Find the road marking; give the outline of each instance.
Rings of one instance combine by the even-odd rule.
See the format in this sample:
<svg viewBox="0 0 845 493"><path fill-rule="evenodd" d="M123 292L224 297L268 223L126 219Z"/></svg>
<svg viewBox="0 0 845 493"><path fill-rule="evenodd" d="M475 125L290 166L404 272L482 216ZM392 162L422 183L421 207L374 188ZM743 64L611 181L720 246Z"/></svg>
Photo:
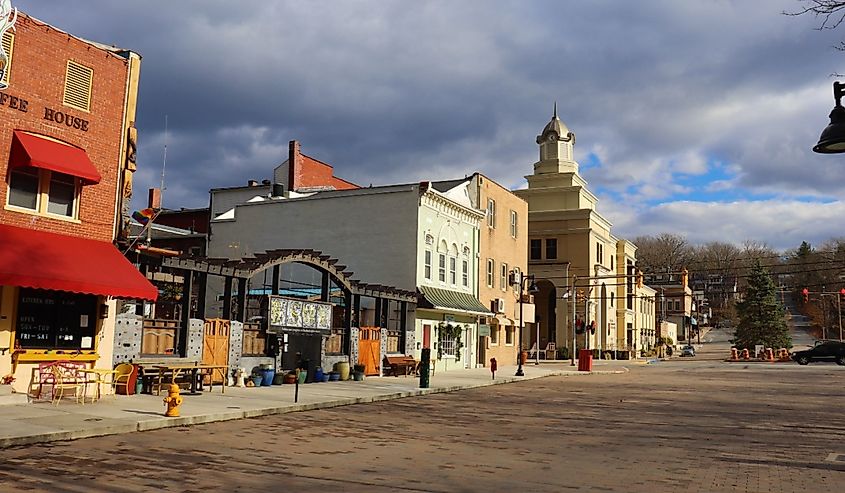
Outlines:
<svg viewBox="0 0 845 493"><path fill-rule="evenodd" d="M840 459L840 456L845 456L845 454L841 453L830 453L825 460L827 462L845 463L845 457L842 458L844 459Z"/></svg>

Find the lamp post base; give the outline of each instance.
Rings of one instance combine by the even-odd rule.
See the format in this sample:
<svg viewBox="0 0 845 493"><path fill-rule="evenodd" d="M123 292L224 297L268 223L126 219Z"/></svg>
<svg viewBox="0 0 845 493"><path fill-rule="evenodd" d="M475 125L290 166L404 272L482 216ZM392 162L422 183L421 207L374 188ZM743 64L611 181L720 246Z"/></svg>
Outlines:
<svg viewBox="0 0 845 493"><path fill-rule="evenodd" d="M523 368L521 363L520 363L515 374L515 376L524 376Z"/></svg>

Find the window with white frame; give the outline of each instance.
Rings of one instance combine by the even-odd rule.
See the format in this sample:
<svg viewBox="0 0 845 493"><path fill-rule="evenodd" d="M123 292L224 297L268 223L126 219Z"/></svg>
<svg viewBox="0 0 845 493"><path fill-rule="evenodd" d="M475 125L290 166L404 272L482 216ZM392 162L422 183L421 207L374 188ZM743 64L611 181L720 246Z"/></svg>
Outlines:
<svg viewBox="0 0 845 493"><path fill-rule="evenodd" d="M490 288L494 287L495 265L493 259L487 259L487 286Z"/></svg>
<svg viewBox="0 0 845 493"><path fill-rule="evenodd" d="M491 199L488 199L487 208L487 223L489 228L495 228L495 223L496 207L495 200Z"/></svg>
<svg viewBox="0 0 845 493"><path fill-rule="evenodd" d="M439 342L440 346L440 350L444 356L455 356L456 348L456 342L454 338L445 331L440 332L440 338Z"/></svg>
<svg viewBox="0 0 845 493"><path fill-rule="evenodd" d="M508 271L508 264L503 262L500 266L500 287L503 292L507 289Z"/></svg>
<svg viewBox="0 0 845 493"><path fill-rule="evenodd" d="M510 210L510 233L513 238L517 238L518 228L518 217L516 211Z"/></svg>
<svg viewBox="0 0 845 493"><path fill-rule="evenodd" d="M425 278L430 280L432 272L431 273L432 267L432 253L429 249L425 251L424 274Z"/></svg>
<svg viewBox="0 0 845 493"><path fill-rule="evenodd" d="M469 270L468 261L469 260L463 260L462 263L462 283L464 287L468 287Z"/></svg>
<svg viewBox="0 0 845 493"><path fill-rule="evenodd" d="M454 257L449 257L449 270L450 284L454 285L457 283L456 268L457 259Z"/></svg>
<svg viewBox="0 0 845 493"><path fill-rule="evenodd" d="M39 214L62 216L76 219L78 215L78 200L80 192L80 180L74 176L43 169L25 167L11 170L9 174L9 182L8 205L19 208L30 210Z"/></svg>
<svg viewBox="0 0 845 493"><path fill-rule="evenodd" d="M441 253L439 256L439 278L440 282L446 282L446 255Z"/></svg>

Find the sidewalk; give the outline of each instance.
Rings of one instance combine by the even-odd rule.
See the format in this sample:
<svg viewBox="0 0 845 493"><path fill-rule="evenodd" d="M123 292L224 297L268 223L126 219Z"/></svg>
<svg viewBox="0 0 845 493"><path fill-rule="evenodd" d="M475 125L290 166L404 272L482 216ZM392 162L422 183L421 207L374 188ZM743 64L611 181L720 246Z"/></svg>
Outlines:
<svg viewBox="0 0 845 493"><path fill-rule="evenodd" d="M184 400L179 418L165 418L163 395L106 396L98 402L81 405L67 399L56 406L48 402L0 406L0 448L61 440L66 440L205 423L379 401L461 390L552 376L570 376L624 373L628 368L596 362L592 373L578 372L570 365L525 365L525 377L514 377L515 367L502 367L493 381L488 368L438 372L430 378L430 388L420 390L418 377L368 377L362 382L350 381L306 384L299 386L299 403L294 403L294 385L248 388L227 387L223 394L218 389L198 395L183 395Z"/></svg>

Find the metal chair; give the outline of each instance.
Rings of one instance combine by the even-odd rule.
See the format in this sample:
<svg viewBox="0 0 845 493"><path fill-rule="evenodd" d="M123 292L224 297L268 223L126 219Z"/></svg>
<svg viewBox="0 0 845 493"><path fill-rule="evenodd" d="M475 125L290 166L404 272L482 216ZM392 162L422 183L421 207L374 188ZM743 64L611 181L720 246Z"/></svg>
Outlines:
<svg viewBox="0 0 845 493"><path fill-rule="evenodd" d="M555 342L548 342L545 350L545 354L544 358L547 360L555 359L556 357L556 346Z"/></svg>
<svg viewBox="0 0 845 493"><path fill-rule="evenodd" d="M120 363L115 367L116 373L113 378L114 392L119 393L120 386L122 386L124 390L123 395L130 395L134 390L129 388L129 383L133 374L135 371L135 366L129 363Z"/></svg>
<svg viewBox="0 0 845 493"><path fill-rule="evenodd" d="M73 395L77 403L84 403L85 393L85 386L86 380L80 376L77 367L65 364L57 363L51 367L54 381L52 389L52 403L57 406L59 402L64 396L66 392L73 391Z"/></svg>

